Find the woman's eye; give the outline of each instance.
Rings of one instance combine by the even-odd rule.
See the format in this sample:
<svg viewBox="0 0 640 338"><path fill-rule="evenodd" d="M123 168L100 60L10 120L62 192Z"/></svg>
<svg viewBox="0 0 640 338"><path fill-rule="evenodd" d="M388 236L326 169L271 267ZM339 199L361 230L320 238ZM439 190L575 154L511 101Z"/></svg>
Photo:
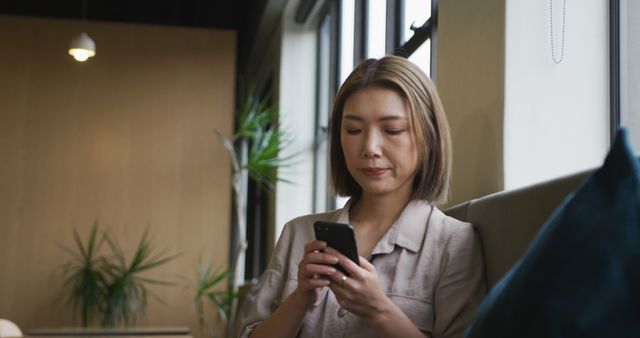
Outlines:
<svg viewBox="0 0 640 338"><path fill-rule="evenodd" d="M404 132L406 130L402 129L386 129L385 132L390 135L398 135Z"/></svg>
<svg viewBox="0 0 640 338"><path fill-rule="evenodd" d="M347 134L352 135L358 134L361 131L358 129L346 129Z"/></svg>

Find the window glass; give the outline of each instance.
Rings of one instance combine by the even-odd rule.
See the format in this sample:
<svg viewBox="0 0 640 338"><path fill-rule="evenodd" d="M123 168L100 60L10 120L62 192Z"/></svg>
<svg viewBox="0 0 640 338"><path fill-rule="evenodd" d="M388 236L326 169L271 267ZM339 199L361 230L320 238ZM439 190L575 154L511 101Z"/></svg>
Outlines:
<svg viewBox="0 0 640 338"><path fill-rule="evenodd" d="M629 131L630 140L636 151L640 151L640 96L636 95L640 92L640 42L640 5L640 1L628 0L620 0L620 114L621 124L627 127Z"/></svg>
<svg viewBox="0 0 640 338"><path fill-rule="evenodd" d="M355 5L354 0L343 0L341 3L341 44L340 48L341 52L340 59L340 84L342 84L351 71L354 66L353 64L354 54L354 21Z"/></svg>
<svg viewBox="0 0 640 338"><path fill-rule="evenodd" d="M342 84L354 67L354 46L355 42L354 38L355 12L355 0L343 0L341 3L341 30L340 67L340 84ZM336 196L335 202L336 208L342 208L348 199ZM326 156L329 156L328 151Z"/></svg>
<svg viewBox="0 0 640 338"><path fill-rule="evenodd" d="M367 8L368 12L367 33L367 58L379 58L385 55L386 11L386 1L382 0L369 0Z"/></svg>
<svg viewBox="0 0 640 338"><path fill-rule="evenodd" d="M429 39L423 43L408 59L417 65L428 75L430 75L431 55L431 40Z"/></svg>
<svg viewBox="0 0 640 338"><path fill-rule="evenodd" d="M328 207L326 204L328 189L328 164L327 157L328 151L327 142L329 114L331 97L334 94L329 92L330 84L330 74L331 48L330 44L331 34L331 15L326 15L320 24L318 38L318 100L316 118L316 132L314 162L314 191L313 206L314 212L321 212L326 211Z"/></svg>
<svg viewBox="0 0 640 338"><path fill-rule="evenodd" d="M362 32L366 39L365 53L367 58L380 58L388 52L385 50L387 13L387 0L366 0L366 12L359 15L366 15L367 19L366 32ZM342 16L341 21L341 30L340 34L341 40L339 62L339 76L340 84L344 81L355 65L353 63L354 45L359 43L354 38L354 19L357 14L356 12L355 0L342 0L340 3ZM431 0L404 0L404 11L401 16L402 21L401 41L405 42L414 34L410 29L412 24L417 27L424 25L431 15ZM430 75L431 51L431 44L429 38L408 58L423 69L426 73ZM341 208L348 199L336 197L336 207Z"/></svg>
<svg viewBox="0 0 640 338"><path fill-rule="evenodd" d="M419 0L404 0L404 15L403 32L403 36L402 40L405 42L409 40L413 34L413 32L410 28L412 24L416 27L420 27L430 18L431 14L431 1Z"/></svg>

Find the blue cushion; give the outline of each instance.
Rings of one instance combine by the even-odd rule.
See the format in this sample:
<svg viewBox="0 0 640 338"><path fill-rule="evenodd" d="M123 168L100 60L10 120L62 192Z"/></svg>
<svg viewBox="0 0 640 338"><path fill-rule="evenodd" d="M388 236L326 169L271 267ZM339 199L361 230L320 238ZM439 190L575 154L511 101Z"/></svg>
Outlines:
<svg viewBox="0 0 640 338"><path fill-rule="evenodd" d="M569 337L640 337L640 166L627 140L626 130L621 129L602 167L583 183L581 187L566 199L543 226L522 258L494 287L480 306L475 320L466 331L466 338L534 337L538 338Z"/></svg>

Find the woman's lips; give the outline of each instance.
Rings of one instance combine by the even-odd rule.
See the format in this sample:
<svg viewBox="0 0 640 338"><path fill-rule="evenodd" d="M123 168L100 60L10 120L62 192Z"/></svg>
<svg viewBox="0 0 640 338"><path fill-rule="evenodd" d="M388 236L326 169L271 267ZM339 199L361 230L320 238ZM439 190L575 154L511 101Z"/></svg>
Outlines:
<svg viewBox="0 0 640 338"><path fill-rule="evenodd" d="M380 168L362 168L364 169L360 169L363 174L367 176L378 177L378 176L382 176L388 169Z"/></svg>

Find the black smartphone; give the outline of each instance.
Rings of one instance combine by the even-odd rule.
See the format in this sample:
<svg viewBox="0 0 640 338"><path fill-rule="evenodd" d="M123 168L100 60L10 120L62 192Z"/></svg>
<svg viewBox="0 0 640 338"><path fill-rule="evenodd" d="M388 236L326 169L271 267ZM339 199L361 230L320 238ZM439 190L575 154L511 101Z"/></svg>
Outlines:
<svg viewBox="0 0 640 338"><path fill-rule="evenodd" d="M323 221L316 221L314 224L315 239L327 242L328 246L340 252L358 265L359 265L359 259L353 227L348 224L338 223ZM348 276L351 275L340 265L336 263L335 268Z"/></svg>

